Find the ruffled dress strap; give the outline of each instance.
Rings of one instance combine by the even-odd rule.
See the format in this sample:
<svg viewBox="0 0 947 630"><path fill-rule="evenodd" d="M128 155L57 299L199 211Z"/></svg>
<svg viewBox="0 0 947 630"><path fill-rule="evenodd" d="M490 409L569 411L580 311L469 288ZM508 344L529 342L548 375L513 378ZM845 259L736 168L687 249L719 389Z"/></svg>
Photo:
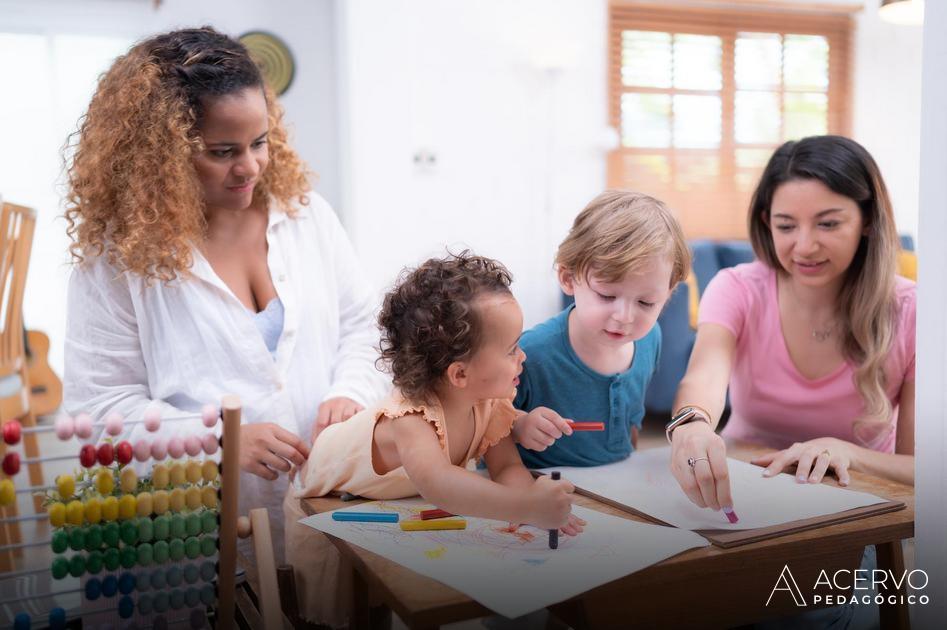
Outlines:
<svg viewBox="0 0 947 630"><path fill-rule="evenodd" d="M473 458L478 459L484 455L486 451L493 447L501 440L510 434L515 420L522 412L518 411L514 408L510 399L492 399L480 403L485 405L484 416L487 420L485 430Z"/></svg>
<svg viewBox="0 0 947 630"><path fill-rule="evenodd" d="M406 399L396 390L390 397L382 401L375 415L377 420L383 417L395 419L409 415L420 415L428 422L432 424L437 434L439 443L442 449L446 451L448 447L447 443L446 426L443 410L439 402L420 403Z"/></svg>

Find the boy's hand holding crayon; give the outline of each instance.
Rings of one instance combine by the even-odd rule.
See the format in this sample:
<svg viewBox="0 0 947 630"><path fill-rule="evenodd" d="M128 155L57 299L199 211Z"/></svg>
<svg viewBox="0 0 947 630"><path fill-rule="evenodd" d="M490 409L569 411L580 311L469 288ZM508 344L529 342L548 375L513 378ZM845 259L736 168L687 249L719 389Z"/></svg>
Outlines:
<svg viewBox="0 0 947 630"><path fill-rule="evenodd" d="M545 407L536 407L530 412L519 417L514 424L512 431L515 441L525 448L539 452L543 451L564 435L571 435L573 430L568 421L553 410Z"/></svg>

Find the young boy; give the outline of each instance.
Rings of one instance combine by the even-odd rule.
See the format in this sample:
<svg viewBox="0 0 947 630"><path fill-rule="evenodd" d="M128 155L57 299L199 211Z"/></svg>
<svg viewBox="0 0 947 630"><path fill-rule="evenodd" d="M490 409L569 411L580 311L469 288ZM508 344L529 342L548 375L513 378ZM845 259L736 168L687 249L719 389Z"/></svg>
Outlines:
<svg viewBox="0 0 947 630"><path fill-rule="evenodd" d="M558 466L591 466L615 462L630 456L644 413L644 394L658 365L662 334L656 320L675 286L688 275L691 258L680 226L663 203L643 194L624 191L607 191L594 198L578 216L557 252L556 265L560 287L576 301L561 313L523 333L520 344L527 356L513 406L526 413L517 419L512 431L525 464L531 468ZM604 431L573 431L568 421L604 423Z"/></svg>

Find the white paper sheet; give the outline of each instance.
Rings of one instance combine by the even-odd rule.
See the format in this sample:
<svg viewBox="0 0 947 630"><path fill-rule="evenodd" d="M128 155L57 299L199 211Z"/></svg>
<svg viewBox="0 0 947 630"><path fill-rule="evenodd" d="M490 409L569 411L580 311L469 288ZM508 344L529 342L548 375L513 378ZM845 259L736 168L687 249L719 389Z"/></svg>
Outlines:
<svg viewBox="0 0 947 630"><path fill-rule="evenodd" d="M871 494L842 489L822 484L799 484L792 475L781 474L771 478L762 477L763 468L728 458L728 465L735 512L740 521L732 525L723 513L698 507L688 499L670 471L670 447L637 451L624 461L596 467L582 468L565 467L543 469L540 473L557 470L577 487L635 509L666 523L688 530L704 530L715 529L736 530L766 527L885 502L883 498Z"/></svg>
<svg viewBox="0 0 947 630"><path fill-rule="evenodd" d="M499 614L512 618L532 612L634 572L691 548L707 546L707 540L694 533L673 528L640 523L575 506L573 512L588 522L584 532L576 537L559 535L559 549L548 548L548 531L525 526L511 533L508 523L485 519L465 517L468 523L466 530L403 532L397 523L334 522L328 512L300 519L303 524L348 541L458 590ZM420 499L363 503L346 511L398 511L404 520L431 506Z"/></svg>

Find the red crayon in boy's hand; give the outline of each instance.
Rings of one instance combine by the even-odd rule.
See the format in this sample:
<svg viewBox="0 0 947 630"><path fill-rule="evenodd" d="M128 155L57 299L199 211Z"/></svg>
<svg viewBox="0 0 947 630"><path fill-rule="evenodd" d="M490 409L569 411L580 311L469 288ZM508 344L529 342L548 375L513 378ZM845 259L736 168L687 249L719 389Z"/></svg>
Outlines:
<svg viewBox="0 0 947 630"><path fill-rule="evenodd" d="M570 427L575 431L605 431L605 426L604 422L581 422L567 421Z"/></svg>

